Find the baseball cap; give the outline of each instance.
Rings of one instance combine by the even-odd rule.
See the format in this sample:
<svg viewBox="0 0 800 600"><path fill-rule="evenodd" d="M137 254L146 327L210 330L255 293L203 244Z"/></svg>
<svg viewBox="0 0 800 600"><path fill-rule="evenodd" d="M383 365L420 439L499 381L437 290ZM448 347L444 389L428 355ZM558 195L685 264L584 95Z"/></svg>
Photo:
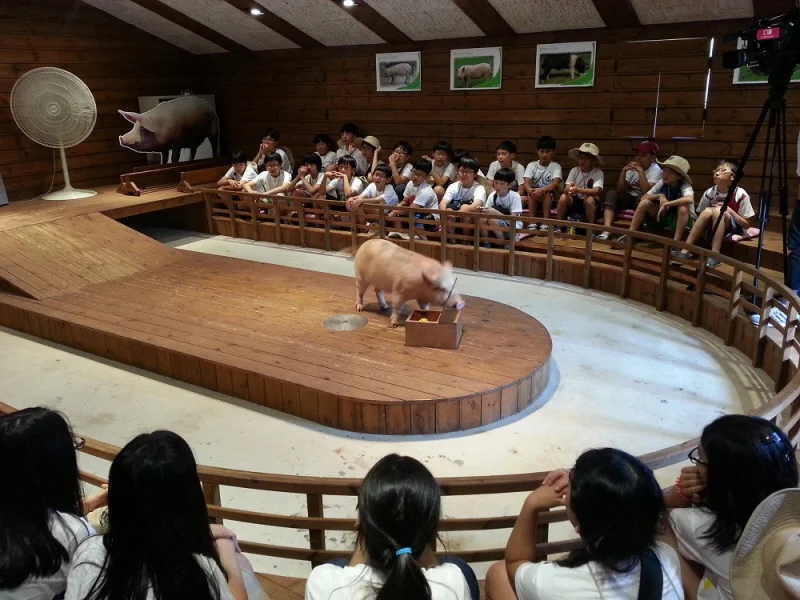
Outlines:
<svg viewBox="0 0 800 600"><path fill-rule="evenodd" d="M633 151L641 153L652 153L656 155L659 153L659 146L655 141L651 140L645 140L637 146L633 148Z"/></svg>

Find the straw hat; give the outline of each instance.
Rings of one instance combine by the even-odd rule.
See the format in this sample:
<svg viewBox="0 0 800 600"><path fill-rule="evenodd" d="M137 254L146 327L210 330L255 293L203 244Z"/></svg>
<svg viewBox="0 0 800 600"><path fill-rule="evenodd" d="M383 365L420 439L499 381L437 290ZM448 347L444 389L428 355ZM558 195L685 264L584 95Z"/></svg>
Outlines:
<svg viewBox="0 0 800 600"><path fill-rule="evenodd" d="M671 156L663 162L658 162L663 167L668 167L678 173L687 183L691 185L692 181L688 174L690 167L689 161L679 156Z"/></svg>
<svg viewBox="0 0 800 600"><path fill-rule="evenodd" d="M731 566L731 584L735 600L787 600L800 598L800 489L793 488L781 490L772 494L761 503L752 514L736 547Z"/></svg>
<svg viewBox="0 0 800 600"><path fill-rule="evenodd" d="M590 154L594 157L598 164L602 165L603 161L600 155L598 146L592 143L584 143L578 148L574 148L569 151L568 156L573 159L577 161L580 153L585 153Z"/></svg>
<svg viewBox="0 0 800 600"><path fill-rule="evenodd" d="M364 143L368 144L374 147L375 148L381 147L380 142L375 136L365 136L361 142Z"/></svg>

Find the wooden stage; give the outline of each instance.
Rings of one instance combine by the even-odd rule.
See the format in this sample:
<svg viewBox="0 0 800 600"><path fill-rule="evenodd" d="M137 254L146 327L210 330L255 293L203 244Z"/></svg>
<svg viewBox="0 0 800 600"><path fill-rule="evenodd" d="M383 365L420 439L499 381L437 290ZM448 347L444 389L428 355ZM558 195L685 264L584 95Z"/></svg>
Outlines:
<svg viewBox="0 0 800 600"><path fill-rule="evenodd" d="M533 318L505 304L467 297L463 338L458 351L405 347L403 328L390 329L387 315L379 312L371 290L367 306L368 326L355 331L329 331L322 326L325 317L354 313L355 283L350 278L168 248L99 213L159 210L158 205L194 197L181 194L176 200L151 196L133 197L116 196L64 203L20 203L0 212L0 323L1 325L339 429L375 434L428 434L458 431L492 423L525 409L548 383L552 342L546 329Z"/></svg>

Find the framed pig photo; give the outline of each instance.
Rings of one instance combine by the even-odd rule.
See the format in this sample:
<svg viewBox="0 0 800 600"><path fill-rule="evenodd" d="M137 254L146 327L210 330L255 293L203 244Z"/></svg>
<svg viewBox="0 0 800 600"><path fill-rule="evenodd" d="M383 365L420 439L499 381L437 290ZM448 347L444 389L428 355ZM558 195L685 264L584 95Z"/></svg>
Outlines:
<svg viewBox="0 0 800 600"><path fill-rule="evenodd" d="M393 53L376 54L376 72L377 92L404 92L421 90L421 52L400 52Z"/></svg>
<svg viewBox="0 0 800 600"><path fill-rule="evenodd" d="M537 45L535 88L552 88L589 87L593 86L595 73L596 42L576 42L574 43L565 43L541 45Z"/></svg>
<svg viewBox="0 0 800 600"><path fill-rule="evenodd" d="M490 47L486 48L461 49L451 50L450 59L450 90L477 90L500 89L502 80L502 47Z"/></svg>

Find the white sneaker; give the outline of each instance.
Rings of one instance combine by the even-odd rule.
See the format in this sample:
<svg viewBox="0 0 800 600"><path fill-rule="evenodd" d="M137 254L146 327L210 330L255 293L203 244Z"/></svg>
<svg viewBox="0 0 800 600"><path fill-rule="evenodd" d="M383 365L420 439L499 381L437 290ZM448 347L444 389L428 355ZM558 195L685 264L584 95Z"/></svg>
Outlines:
<svg viewBox="0 0 800 600"><path fill-rule="evenodd" d="M397 233L397 236L402 239L404 240L408 240L410 239L410 235L405 233Z"/></svg>
<svg viewBox="0 0 800 600"><path fill-rule="evenodd" d="M787 323L787 315L782 311L776 307L773 307L770 311L770 319L785 328ZM749 316L751 321L755 326L760 324L760 313L755 313ZM768 325L770 327L775 327L771 321ZM794 319L796 320L800 320L800 314Z"/></svg>
<svg viewBox="0 0 800 600"><path fill-rule="evenodd" d="M608 232L602 232L602 233L598 235L596 239L602 241L606 241L610 239L612 235Z"/></svg>
<svg viewBox="0 0 800 600"><path fill-rule="evenodd" d="M543 224L539 226L539 231L545 231L543 232L549 231L549 227L547 224Z"/></svg>
<svg viewBox="0 0 800 600"><path fill-rule="evenodd" d="M394 232L390 232L387 234L387 238L398 238L402 237L402 234L400 232L396 232L392 231Z"/></svg>
<svg viewBox="0 0 800 600"><path fill-rule="evenodd" d="M527 229L530 230L535 231L539 230L539 226L535 223L532 223L528 225Z"/></svg>

